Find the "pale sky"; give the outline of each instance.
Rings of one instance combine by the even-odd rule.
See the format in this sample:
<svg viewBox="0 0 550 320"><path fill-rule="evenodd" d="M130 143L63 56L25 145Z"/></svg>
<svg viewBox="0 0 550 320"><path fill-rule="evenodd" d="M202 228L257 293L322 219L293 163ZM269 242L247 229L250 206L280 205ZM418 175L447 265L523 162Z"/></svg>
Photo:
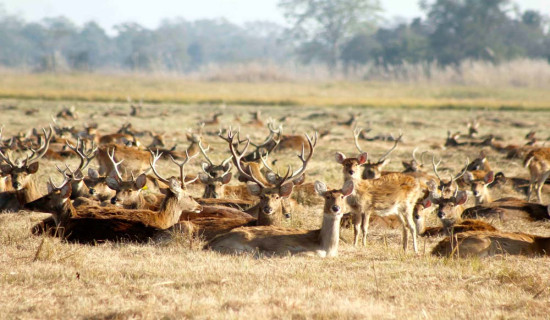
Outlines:
<svg viewBox="0 0 550 320"><path fill-rule="evenodd" d="M240 24L244 22L256 20L267 20L284 24L284 19L280 11L277 7L278 0L155 0L151 1L129 0L0 0L0 7L3 5L8 14L19 14L29 21L37 21L44 17L65 16L80 25L93 19L110 32L113 25L130 21L137 22L149 28L156 28L162 19L180 17L189 20L224 17L230 21ZM412 18L422 14L418 6L418 0L381 0L380 2L385 10L383 16L390 20L396 17ZM529 9L536 9L550 16L550 0L516 0L522 10Z"/></svg>

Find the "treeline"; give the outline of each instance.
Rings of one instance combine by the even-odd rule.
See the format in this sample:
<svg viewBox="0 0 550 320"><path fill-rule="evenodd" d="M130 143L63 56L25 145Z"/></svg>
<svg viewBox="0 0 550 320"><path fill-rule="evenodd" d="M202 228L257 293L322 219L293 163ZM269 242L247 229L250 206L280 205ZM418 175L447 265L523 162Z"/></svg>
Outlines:
<svg viewBox="0 0 550 320"><path fill-rule="evenodd" d="M519 12L509 0L436 0L429 3L422 1L422 7L426 13L426 19L416 18L411 22L383 28L376 14L381 11L372 0L321 0L313 2L302 0L281 0L281 7L292 27L287 29L272 22L253 22L240 26L223 19L188 21L181 19L165 20L155 29L148 29L136 23L126 23L115 26L116 34L111 36L94 21L79 27L66 17L47 18L39 22L29 22L0 10L0 65L12 68L22 68L35 71L53 71L118 69L136 71L161 71L190 72L207 65L218 65L253 62L286 63L297 60L303 63L324 63L332 68L340 65L349 68L370 64L386 67L404 64L457 65L466 60L480 60L498 63L518 58L550 59L550 39L548 19L539 12L531 10ZM300 11L306 2L311 7L306 9L312 16L306 16ZM308 17L312 23L301 25Z"/></svg>

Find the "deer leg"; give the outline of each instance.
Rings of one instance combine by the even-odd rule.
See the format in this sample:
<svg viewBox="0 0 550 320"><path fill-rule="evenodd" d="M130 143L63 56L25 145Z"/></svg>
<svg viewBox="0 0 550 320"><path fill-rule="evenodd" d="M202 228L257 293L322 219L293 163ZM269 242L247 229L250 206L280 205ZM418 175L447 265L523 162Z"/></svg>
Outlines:
<svg viewBox="0 0 550 320"><path fill-rule="evenodd" d="M371 214L369 213L367 214L363 214L362 217L362 224L361 224L363 235L362 242L363 246L366 246L366 240L368 232L369 222L370 224L370 218Z"/></svg>
<svg viewBox="0 0 550 320"><path fill-rule="evenodd" d="M531 201L530 200L533 189L535 187L536 181L536 177L531 176L531 177L528 189L527 198L527 202Z"/></svg>
<svg viewBox="0 0 550 320"><path fill-rule="evenodd" d="M550 171L548 171L543 174L539 180L537 186L537 192L538 202L542 204L542 189L544 186L546 181L550 175Z"/></svg>
<svg viewBox="0 0 550 320"><path fill-rule="evenodd" d="M418 254L417 237L417 232L415 224L412 216L412 212L409 213L411 214L407 215L407 226L406 226L411 234L412 239L413 243L413 248L416 254ZM406 251L406 244L404 244L404 251ZM411 209L410 211L412 211L412 207Z"/></svg>
<svg viewBox="0 0 550 320"><path fill-rule="evenodd" d="M357 246L359 238L361 222L361 216L360 214L352 213L352 222L354 226L354 246Z"/></svg>

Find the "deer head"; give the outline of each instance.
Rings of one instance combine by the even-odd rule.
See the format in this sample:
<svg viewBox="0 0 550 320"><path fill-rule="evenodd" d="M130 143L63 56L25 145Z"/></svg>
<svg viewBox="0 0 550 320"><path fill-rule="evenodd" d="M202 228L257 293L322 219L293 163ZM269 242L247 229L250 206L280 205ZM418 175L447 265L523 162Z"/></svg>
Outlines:
<svg viewBox="0 0 550 320"><path fill-rule="evenodd" d="M273 171L271 171L267 179L259 179L252 171L248 172L243 169L241 160L250 145L250 140L247 140L244 148L242 152L237 151L238 143L234 143L234 139L237 134L233 133L230 128L227 138L222 138L227 141L235 163L240 174L248 180L247 186L251 194L260 197L258 220L258 225L275 225L279 223L282 215L282 199L289 197L293 189L294 181L302 180L308 163L312 157L317 140L312 141L310 137L306 134L310 149L309 156L305 157L304 146L301 153L298 157L302 162L302 167L295 172L289 167L286 174L282 177Z"/></svg>
<svg viewBox="0 0 550 320"><path fill-rule="evenodd" d="M456 223L461 220L461 216L463 211L464 210L462 206L467 200L467 193L464 191L460 191L457 189L452 197L446 198L442 198L434 200L434 202L437 206L437 215L438 217L446 228L451 227Z"/></svg>
<svg viewBox="0 0 550 320"><path fill-rule="evenodd" d="M361 154L367 154L367 160L361 165L364 167L362 175L362 179L376 179L380 178L383 169L390 161L389 155L395 150L403 135L402 132L399 136L395 141L393 146L376 161L371 162L368 158L368 154L361 149L358 139L362 131L361 127L354 130L354 137L355 145Z"/></svg>
<svg viewBox="0 0 550 320"><path fill-rule="evenodd" d="M114 157L115 149L112 149L111 154L108 150L108 155L113 165L113 170L110 175L105 180L108 187L115 191L115 196L111 198L111 204L116 205L123 205L126 201L134 204L138 202L141 191L145 186L147 179L146 175L143 173L136 178L132 172L130 179L126 180L123 179L118 167L124 160L117 163Z"/></svg>
<svg viewBox="0 0 550 320"><path fill-rule="evenodd" d="M495 176L493 171L489 171L482 179L476 179L473 173L468 171L464 176L464 181L469 184L472 192L475 198L475 202L476 206L484 203L491 202L491 199L489 193L488 187L494 180Z"/></svg>
<svg viewBox="0 0 550 320"><path fill-rule="evenodd" d="M402 165L403 165L405 169L403 172L405 173L420 172L425 167L424 162L424 155L428 152L426 151L422 152L422 153L420 157L420 162L416 157L416 153L418 149L419 148L415 148L412 154L413 160L409 161L411 162L402 161Z"/></svg>
<svg viewBox="0 0 550 320"><path fill-rule="evenodd" d="M354 189L353 181L347 180L341 189L327 190L326 186L323 182L317 181L314 184L314 188L317 193L325 199L323 211L324 215L335 216L343 216L346 205L346 198L353 193Z"/></svg>
<svg viewBox="0 0 550 320"><path fill-rule="evenodd" d="M232 156L224 160L221 164L217 165L214 164L207 154L201 143L199 143L200 150L206 160L202 165L202 169L204 173L200 173L199 176L200 181L205 185L205 190L202 198L216 198L223 197L224 193L224 186L230 182L232 176L231 171L232 166L231 164Z"/></svg>
<svg viewBox="0 0 550 320"><path fill-rule="evenodd" d="M441 163L441 158L437 164L435 162L435 156L433 156L432 159L433 170L436 177L437 177L438 181L430 180L427 184L433 199L442 197L446 198L451 197L456 190L458 190L458 186L456 180L463 176L467 171L467 164L464 168L462 172L455 176L450 174L450 180L443 180L440 176L438 171L438 167ZM468 157L466 160L466 164L470 163Z"/></svg>
<svg viewBox="0 0 550 320"><path fill-rule="evenodd" d="M27 155L26 160L19 159L15 162L10 158L9 154L5 154L0 151L0 157L6 164L0 167L2 172L6 175L10 175L12 183L13 189L18 191L26 188L27 184L32 181L32 176L39 170L39 159L43 157L46 153L53 135L53 128L50 128L49 133L43 128L44 138L40 147L36 150L30 147L31 155ZM0 141L2 140L0 130Z"/></svg>
<svg viewBox="0 0 550 320"><path fill-rule="evenodd" d="M70 219L69 210L65 210L67 205L70 204L70 198L72 190L70 179L64 176L64 180L60 186L56 186L51 179L51 177L47 185L48 189L48 193L44 196L29 203L25 204L25 208L35 211L51 213L57 226L59 226L64 221Z"/></svg>

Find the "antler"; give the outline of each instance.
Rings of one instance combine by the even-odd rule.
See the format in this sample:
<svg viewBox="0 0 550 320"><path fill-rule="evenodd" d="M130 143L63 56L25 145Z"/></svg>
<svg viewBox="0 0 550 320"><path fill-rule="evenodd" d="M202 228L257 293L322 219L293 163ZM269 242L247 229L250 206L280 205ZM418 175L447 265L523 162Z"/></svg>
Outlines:
<svg viewBox="0 0 550 320"><path fill-rule="evenodd" d="M434 173L440 182L441 181L443 180L441 179L437 169L440 164L442 160L443 159L439 159L439 161L436 165L435 160L435 155L433 155L432 158L433 169Z"/></svg>
<svg viewBox="0 0 550 320"><path fill-rule="evenodd" d="M365 153L361 148L359 145L359 143L358 139L361 134L361 133L363 129L361 128L355 128L353 131L355 145L359 152L361 153Z"/></svg>
<svg viewBox="0 0 550 320"><path fill-rule="evenodd" d="M380 157L379 162L381 162L387 158L396 148L398 144L402 138L403 134L401 131L400 134L398 138L394 140L396 141L395 142L392 148L385 153L385 154Z"/></svg>
<svg viewBox="0 0 550 320"><path fill-rule="evenodd" d="M198 145L201 153L202 153L205 159L211 167L213 164L213 163L209 157L206 153L206 152L209 148L205 150L202 145L202 141L199 141Z"/></svg>
<svg viewBox="0 0 550 320"><path fill-rule="evenodd" d="M305 134L307 139L310 151L309 155L308 155L306 160L306 158L304 158L305 152L305 147L302 143L302 150L300 155L298 155L299 158L302 162L302 167L293 173L289 178L290 182L301 176L305 171L309 162L311 159L313 155L315 146L316 146L318 138L318 134L319 133L315 132L313 138L313 142L311 138L307 133Z"/></svg>
<svg viewBox="0 0 550 320"><path fill-rule="evenodd" d="M199 155L197 154L190 156L187 151L186 149L186 158L180 163L179 163L174 159L172 155L170 155L170 157L173 163L174 163L180 167L180 177L182 185L182 188L185 189L187 184L191 184L192 183L198 179L198 176L194 179L188 182L185 182L185 176L184 166L192 159L197 156Z"/></svg>
<svg viewBox="0 0 550 320"><path fill-rule="evenodd" d="M113 168L119 181L123 181L122 176L119 171L118 169L118 165L120 165L124 160L124 159L117 163L114 157L115 152L115 148L113 148L111 154L108 149L107 151L108 155L113 165Z"/></svg>
<svg viewBox="0 0 550 320"><path fill-rule="evenodd" d="M170 185L170 182L165 178L160 175L157 171L155 167L156 163L162 156L162 152L159 152L157 148L157 152L156 154L151 150L149 150L153 158L153 160L150 160L150 165L153 172L161 182L165 183L166 185Z"/></svg>
<svg viewBox="0 0 550 320"><path fill-rule="evenodd" d="M66 184L70 182L70 178L65 175L64 173L64 179L63 181L59 187L54 184L52 179L51 178L50 176L49 181L49 182L52 187L53 190L59 190L65 186Z"/></svg>
<svg viewBox="0 0 550 320"><path fill-rule="evenodd" d="M246 144L242 152L240 153L236 150L236 146L232 143L235 137L235 135L229 127L227 138L221 137L229 143L229 147L235 163L239 173L249 180L251 180L258 184L261 188L266 188L266 186L251 173L249 174L245 172L241 165L241 160L246 151L250 145L250 140L248 139L246 140Z"/></svg>
<svg viewBox="0 0 550 320"><path fill-rule="evenodd" d="M77 139L77 143L76 146L71 145L68 140L66 142L67 146L72 150L78 155L80 159L80 163L78 169L75 171L82 171L86 168L96 155L98 149L97 145L96 147L93 141L92 142L91 148L87 153L85 150L85 145L80 138ZM114 150L113 153L114 155Z"/></svg>
<svg viewBox="0 0 550 320"><path fill-rule="evenodd" d="M30 157L28 156L24 163L26 167L35 162L36 162L45 155L48 149L49 145L50 142L53 136L53 132L54 130L52 126L50 124L50 130L49 134L45 131L47 130L43 128L44 138L45 141L43 142L38 150L34 150L33 148L30 148L31 152L31 156Z"/></svg>
<svg viewBox="0 0 550 320"><path fill-rule="evenodd" d="M15 166L11 159L10 160L9 155L7 152L5 156L0 149L0 159L4 160L11 168L15 167ZM4 125L3 127L0 127L0 147L4 146L3 145L3 139L2 137Z"/></svg>

